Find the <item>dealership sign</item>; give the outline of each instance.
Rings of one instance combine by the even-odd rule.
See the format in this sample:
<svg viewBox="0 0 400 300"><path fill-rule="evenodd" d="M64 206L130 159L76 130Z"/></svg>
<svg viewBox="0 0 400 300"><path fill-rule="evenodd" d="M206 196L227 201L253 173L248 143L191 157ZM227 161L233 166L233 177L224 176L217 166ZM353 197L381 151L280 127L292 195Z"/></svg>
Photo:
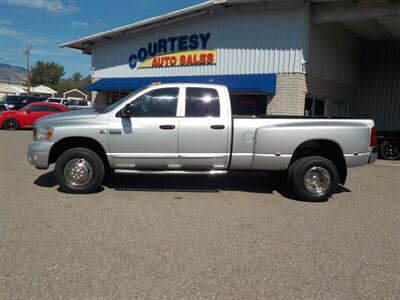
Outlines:
<svg viewBox="0 0 400 300"><path fill-rule="evenodd" d="M138 65L138 68L152 68L169 67L180 66L203 65L208 65L216 63L216 50L196 50L194 51L188 51L169 54L154 57L149 59Z"/></svg>
<svg viewBox="0 0 400 300"><path fill-rule="evenodd" d="M197 61L196 65L203 64L207 64L213 55L213 64L215 59L215 52L211 51L205 51L208 53L198 53L188 56L182 52L197 52L195 50L207 49L207 45L211 35L211 33L201 33L197 34L194 34L161 38L156 41L148 43L147 45L138 49L136 53L129 56L129 67L133 69L137 67L146 68L146 65L151 64L151 67L172 66L187 65L191 65L190 61ZM163 63L153 66L153 60L150 61L151 58L161 58L162 62ZM173 62L177 61L175 64L171 64L171 58ZM176 54L165 55L163 54L174 53ZM206 63L199 63L204 60ZM187 63L187 59L189 59L189 64ZM142 65L146 62L145 66Z"/></svg>

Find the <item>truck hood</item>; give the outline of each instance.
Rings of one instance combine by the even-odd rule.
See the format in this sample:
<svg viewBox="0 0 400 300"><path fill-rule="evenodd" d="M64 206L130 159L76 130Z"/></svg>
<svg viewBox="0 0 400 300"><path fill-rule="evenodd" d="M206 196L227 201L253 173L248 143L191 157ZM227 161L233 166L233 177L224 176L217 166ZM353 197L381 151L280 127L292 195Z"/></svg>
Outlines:
<svg viewBox="0 0 400 300"><path fill-rule="evenodd" d="M44 123L48 124L68 121L73 120L82 120L93 119L99 116L101 114L93 109L86 109L84 110L79 110L61 113L56 114L47 116L40 119L36 121L35 125L43 125Z"/></svg>

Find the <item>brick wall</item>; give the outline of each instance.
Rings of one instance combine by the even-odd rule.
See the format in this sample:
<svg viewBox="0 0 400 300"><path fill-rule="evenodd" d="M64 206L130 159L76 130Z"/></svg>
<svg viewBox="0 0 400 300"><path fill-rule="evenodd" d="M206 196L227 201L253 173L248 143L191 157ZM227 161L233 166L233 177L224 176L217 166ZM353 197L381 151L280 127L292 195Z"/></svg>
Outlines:
<svg viewBox="0 0 400 300"><path fill-rule="evenodd" d="M99 108L103 107L107 105L107 101L106 92L102 92L92 91L91 95L92 103L93 107L98 108ZM92 76L92 83L94 83L99 80L101 79L99 78L93 78Z"/></svg>
<svg viewBox="0 0 400 300"><path fill-rule="evenodd" d="M100 108L105 106L107 105L107 101L106 92L99 92L93 91L91 95L93 106L94 107Z"/></svg>
<svg viewBox="0 0 400 300"><path fill-rule="evenodd" d="M357 89L352 87L300 73L294 74L278 74L277 79L277 88L275 96L269 101L267 108L267 115L304 115L305 96L326 100L326 111L328 115L333 114L333 103L335 100L348 102L351 108L352 103L356 100L357 94Z"/></svg>
<svg viewBox="0 0 400 300"><path fill-rule="evenodd" d="M297 73L295 74L277 74L277 88L276 93L272 99L269 102L267 106L267 115L304 115L304 103L306 91L306 84L305 75L301 73Z"/></svg>

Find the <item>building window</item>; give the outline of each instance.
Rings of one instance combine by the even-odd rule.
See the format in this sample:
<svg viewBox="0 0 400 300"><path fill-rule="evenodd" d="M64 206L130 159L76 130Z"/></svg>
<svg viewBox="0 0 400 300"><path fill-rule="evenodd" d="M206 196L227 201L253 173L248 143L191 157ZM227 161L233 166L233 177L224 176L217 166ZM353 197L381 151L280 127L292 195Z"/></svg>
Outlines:
<svg viewBox="0 0 400 300"><path fill-rule="evenodd" d="M129 94L128 92L108 92L107 95L107 105L113 104L114 103L121 99Z"/></svg>
<svg viewBox="0 0 400 300"><path fill-rule="evenodd" d="M235 115L265 115L267 110L268 95L244 94L234 94L229 96L231 96L232 114Z"/></svg>
<svg viewBox="0 0 400 300"><path fill-rule="evenodd" d="M325 100L318 99L307 97L305 100L305 104L304 115L307 116L324 116L325 114Z"/></svg>
<svg viewBox="0 0 400 300"><path fill-rule="evenodd" d="M349 104L348 102L340 101L334 101L334 115L337 116L341 117L345 117L349 116Z"/></svg>

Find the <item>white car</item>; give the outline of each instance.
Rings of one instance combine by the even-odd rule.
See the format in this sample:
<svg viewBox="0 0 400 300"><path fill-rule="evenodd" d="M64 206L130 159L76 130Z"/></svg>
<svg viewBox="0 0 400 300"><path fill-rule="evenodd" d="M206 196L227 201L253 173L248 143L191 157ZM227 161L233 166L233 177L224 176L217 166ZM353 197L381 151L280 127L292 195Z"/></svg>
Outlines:
<svg viewBox="0 0 400 300"><path fill-rule="evenodd" d="M70 99L66 105L67 105L69 109L74 110L87 109L92 107L91 104L91 102L86 100L80 100Z"/></svg>
<svg viewBox="0 0 400 300"><path fill-rule="evenodd" d="M69 99L62 98L58 98L52 97L53 98L49 98L45 101L48 102L55 103L67 106L67 105L69 101Z"/></svg>

